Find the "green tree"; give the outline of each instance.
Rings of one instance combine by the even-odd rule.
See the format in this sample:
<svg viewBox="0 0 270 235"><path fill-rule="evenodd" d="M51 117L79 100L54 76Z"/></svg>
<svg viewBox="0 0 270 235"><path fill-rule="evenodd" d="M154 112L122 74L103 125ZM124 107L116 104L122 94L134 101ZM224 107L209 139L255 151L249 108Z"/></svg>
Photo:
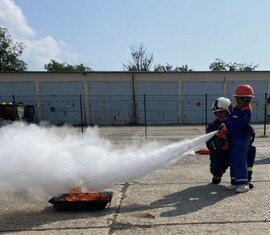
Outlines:
<svg viewBox="0 0 270 235"><path fill-rule="evenodd" d="M153 63L153 54L149 54L146 52L147 50L142 43L137 46L135 45L130 46L130 52L132 57L132 61L129 61L128 64L123 64L123 69L126 71L150 71L152 63Z"/></svg>
<svg viewBox="0 0 270 235"><path fill-rule="evenodd" d="M179 67L177 67L173 70L176 72L192 72L193 70L189 68L187 64L186 65L182 65Z"/></svg>
<svg viewBox="0 0 270 235"><path fill-rule="evenodd" d="M24 43L18 42L14 42L10 35L8 31L8 29L0 27L0 71L26 71L27 69L27 65L24 61L19 59L18 57L22 54L25 47Z"/></svg>
<svg viewBox="0 0 270 235"><path fill-rule="evenodd" d="M188 65L176 66L178 67L173 68L173 66L171 66L171 65L167 63L168 64L164 65L159 64L155 65L154 70L154 71L159 72L171 72L169 71L174 72L190 72L194 70L188 68Z"/></svg>
<svg viewBox="0 0 270 235"><path fill-rule="evenodd" d="M171 65L167 63L168 64L164 65L158 64L154 66L154 71L157 72L168 72L173 71L173 66L171 66Z"/></svg>
<svg viewBox="0 0 270 235"><path fill-rule="evenodd" d="M82 64L76 65L72 65L65 63L67 62L61 63L56 61L52 59L49 63L44 65L44 69L48 71L49 72L81 72L94 71L91 68L86 66Z"/></svg>
<svg viewBox="0 0 270 235"><path fill-rule="evenodd" d="M212 71L256 71L254 70L258 67L258 63L257 65L241 63L235 63L237 62L231 63L227 63L222 60L218 58L216 58L214 62L209 65L209 69Z"/></svg>

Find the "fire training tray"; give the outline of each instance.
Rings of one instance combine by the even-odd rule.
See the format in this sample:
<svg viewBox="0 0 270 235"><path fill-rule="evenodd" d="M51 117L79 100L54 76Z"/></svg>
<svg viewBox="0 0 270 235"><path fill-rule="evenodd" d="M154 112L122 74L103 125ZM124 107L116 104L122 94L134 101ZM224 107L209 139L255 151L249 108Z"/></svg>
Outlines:
<svg viewBox="0 0 270 235"><path fill-rule="evenodd" d="M105 209L106 206L111 203L113 193L111 192L98 192L103 196L108 196L108 199L106 200L99 200L79 201L72 201L62 200L61 197L69 195L67 194L62 194L61 196L57 197L53 197L47 202L50 202L56 210L61 211L81 211L81 210L85 211L100 210Z"/></svg>

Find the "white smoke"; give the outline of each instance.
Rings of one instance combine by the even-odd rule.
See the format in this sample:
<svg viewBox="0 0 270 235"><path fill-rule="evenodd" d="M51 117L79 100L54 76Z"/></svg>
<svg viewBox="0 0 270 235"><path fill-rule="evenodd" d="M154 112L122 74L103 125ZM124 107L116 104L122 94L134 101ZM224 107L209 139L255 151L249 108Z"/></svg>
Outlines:
<svg viewBox="0 0 270 235"><path fill-rule="evenodd" d="M179 142L162 147L158 143L153 142L139 146L135 145L117 149L107 140L100 137L98 128L87 128L84 133L78 133L78 129L67 127L52 127L38 126L34 124L28 125L19 122L0 128L0 191L15 191L24 190L42 195L56 195L67 191L73 187L83 186L92 190L100 190L111 187L117 183L121 183L136 179L175 161L185 153L195 147L203 143L213 135L212 133L189 140Z"/></svg>

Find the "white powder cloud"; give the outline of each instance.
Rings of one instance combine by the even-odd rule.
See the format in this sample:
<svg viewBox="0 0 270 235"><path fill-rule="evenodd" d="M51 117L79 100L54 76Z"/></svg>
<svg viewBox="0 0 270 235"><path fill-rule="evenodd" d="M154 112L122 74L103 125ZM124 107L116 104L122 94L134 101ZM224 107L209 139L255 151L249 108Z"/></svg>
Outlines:
<svg viewBox="0 0 270 235"><path fill-rule="evenodd" d="M72 60L76 60L77 56L69 51L69 47L66 43L62 41L58 41L51 36L48 36L37 40L38 34L27 24L27 20L19 6L17 6L13 0L0 0L0 26L8 29L11 36L15 41L22 42L27 46L25 48L21 58L28 64L28 70L44 70L44 64L49 62L52 59L56 60L60 62Z"/></svg>
<svg viewBox="0 0 270 235"><path fill-rule="evenodd" d="M198 146L204 145L206 141L216 133L214 132L188 140L174 143L164 146L156 142L152 142L141 145L129 145L122 148L117 148L108 140L101 138L98 128L87 128L84 133L78 133L76 129L69 127L58 127L38 126L34 124L28 125L21 122L15 122L0 128L0 141L1 145L0 152L0 193L4 191L16 192L22 190L45 196L57 195L61 193L66 192L71 188L81 186L89 190L100 190L112 188L114 184L126 182L137 179L152 172L176 161L188 151Z"/></svg>

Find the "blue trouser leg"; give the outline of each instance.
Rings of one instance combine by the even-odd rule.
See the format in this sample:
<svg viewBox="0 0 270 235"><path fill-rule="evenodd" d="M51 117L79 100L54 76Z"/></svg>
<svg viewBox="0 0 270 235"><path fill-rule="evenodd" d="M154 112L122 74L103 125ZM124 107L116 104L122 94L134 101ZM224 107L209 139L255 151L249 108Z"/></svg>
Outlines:
<svg viewBox="0 0 270 235"><path fill-rule="evenodd" d="M243 137L239 138L234 138L232 139L231 150L231 183L235 185L248 184L247 162L247 155L250 144L249 139L246 137Z"/></svg>

